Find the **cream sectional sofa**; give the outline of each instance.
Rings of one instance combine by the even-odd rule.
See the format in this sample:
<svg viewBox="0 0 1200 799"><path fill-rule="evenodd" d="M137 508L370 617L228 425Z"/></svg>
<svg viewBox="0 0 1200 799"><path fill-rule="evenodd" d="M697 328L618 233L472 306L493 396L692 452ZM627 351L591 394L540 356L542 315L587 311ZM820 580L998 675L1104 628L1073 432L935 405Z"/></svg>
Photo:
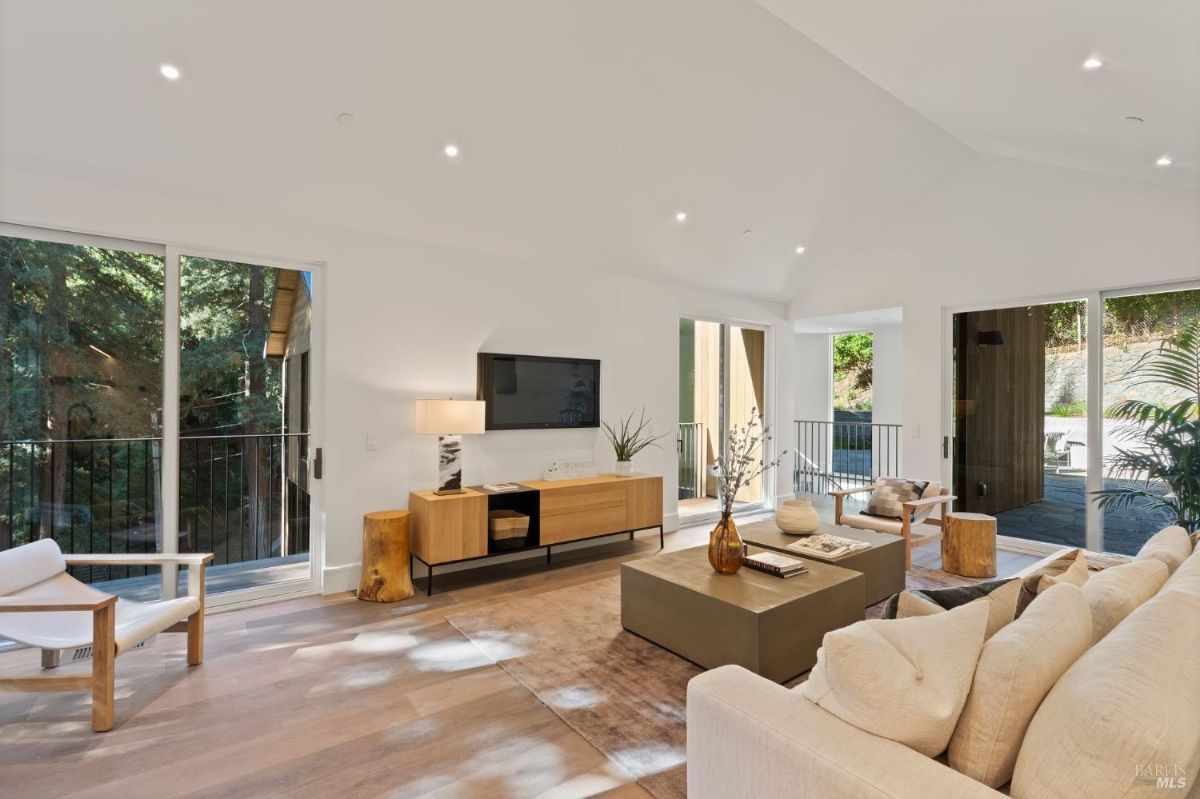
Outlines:
<svg viewBox="0 0 1200 799"><path fill-rule="evenodd" d="M688 686L687 719L688 794L694 799L759 799L786 798L907 799L997 797L1009 795L1023 799L1200 797L1200 789L1192 791L1200 777L1200 552L1199 548L1174 571L1163 587L1087 650L1055 684L1038 709L1022 741L1012 782L997 791L950 768L943 758L929 758L900 743L873 735L841 720L799 694L736 666L721 667L694 678Z"/></svg>

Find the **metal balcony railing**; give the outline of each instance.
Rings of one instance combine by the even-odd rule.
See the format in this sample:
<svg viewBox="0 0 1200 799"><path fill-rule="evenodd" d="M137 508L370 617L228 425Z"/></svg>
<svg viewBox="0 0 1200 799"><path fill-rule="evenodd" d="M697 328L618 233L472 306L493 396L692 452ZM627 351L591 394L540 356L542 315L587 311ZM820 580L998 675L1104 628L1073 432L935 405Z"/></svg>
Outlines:
<svg viewBox="0 0 1200 799"><path fill-rule="evenodd" d="M679 423L679 482L678 499L692 499L705 496L706 472L706 446L704 423Z"/></svg>
<svg viewBox="0 0 1200 799"><path fill-rule="evenodd" d="M796 492L823 494L833 489L858 487L872 482L879 476L897 475L900 468L901 425L843 421L796 420L794 483Z"/></svg>
<svg viewBox="0 0 1200 799"><path fill-rule="evenodd" d="M162 550L161 438L146 438L0 441L0 551L48 536L57 540L65 552L81 554L104 553L150 553ZM180 496L178 552L214 551L216 564L239 563L309 551L309 500L306 481L308 434L272 434L180 437ZM81 580L96 582L147 574L147 567L81 567L72 571Z"/></svg>

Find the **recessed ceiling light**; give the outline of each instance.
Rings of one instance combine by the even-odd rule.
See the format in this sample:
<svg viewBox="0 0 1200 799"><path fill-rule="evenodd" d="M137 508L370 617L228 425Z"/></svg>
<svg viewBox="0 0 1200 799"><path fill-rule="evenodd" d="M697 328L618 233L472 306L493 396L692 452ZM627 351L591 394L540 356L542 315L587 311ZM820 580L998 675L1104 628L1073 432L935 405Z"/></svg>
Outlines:
<svg viewBox="0 0 1200 799"><path fill-rule="evenodd" d="M675 220L680 223L686 222L688 215L685 211L680 211L676 212L675 216Z"/></svg>
<svg viewBox="0 0 1200 799"><path fill-rule="evenodd" d="M165 79L173 81L177 80L181 77L181 73L178 67L168 63L160 64L160 73Z"/></svg>
<svg viewBox="0 0 1200 799"><path fill-rule="evenodd" d="M795 248L795 252L798 256L799 255L804 253L806 248L802 245L800 245Z"/></svg>
<svg viewBox="0 0 1200 799"><path fill-rule="evenodd" d="M1104 62L1100 59L1096 57L1089 57L1082 64L1083 68L1087 70L1097 70L1104 66Z"/></svg>
<svg viewBox="0 0 1200 799"><path fill-rule="evenodd" d="M353 126L355 120L354 116L348 112L338 113L336 118L338 123L345 127Z"/></svg>
<svg viewBox="0 0 1200 799"><path fill-rule="evenodd" d="M1128 121L1139 123L1144 123L1144 118L1134 115L1128 115L1123 118Z"/></svg>
<svg viewBox="0 0 1200 799"><path fill-rule="evenodd" d="M1172 165L1172 160L1168 155L1163 155L1156 160L1155 164L1160 167L1164 167Z"/></svg>
<svg viewBox="0 0 1200 799"><path fill-rule="evenodd" d="M454 158L458 157L460 151L457 145L450 143L452 144L447 144L444 148L444 154L449 158Z"/></svg>

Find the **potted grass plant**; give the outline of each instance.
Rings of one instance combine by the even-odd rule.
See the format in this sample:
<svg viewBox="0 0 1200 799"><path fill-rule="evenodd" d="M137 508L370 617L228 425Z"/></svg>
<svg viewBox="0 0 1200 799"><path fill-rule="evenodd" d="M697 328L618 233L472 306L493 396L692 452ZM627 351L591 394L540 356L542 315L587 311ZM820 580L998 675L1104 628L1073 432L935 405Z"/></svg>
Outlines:
<svg viewBox="0 0 1200 799"><path fill-rule="evenodd" d="M670 434L666 433L656 436L652 435L651 421L644 416L644 407L635 423L633 411L615 425L606 421L602 421L602 427L616 455L616 473L619 477L632 475L632 458L646 448L652 446L661 448L657 442Z"/></svg>

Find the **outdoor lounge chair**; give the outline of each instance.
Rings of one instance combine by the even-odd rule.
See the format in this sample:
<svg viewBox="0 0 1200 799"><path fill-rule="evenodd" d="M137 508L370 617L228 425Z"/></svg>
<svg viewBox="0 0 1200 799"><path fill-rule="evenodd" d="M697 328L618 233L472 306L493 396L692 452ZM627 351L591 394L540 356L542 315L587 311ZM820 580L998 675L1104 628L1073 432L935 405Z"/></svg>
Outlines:
<svg viewBox="0 0 1200 799"><path fill-rule="evenodd" d="M844 497L859 493L869 493L875 488L873 484L855 488L833 490L828 493L835 498L835 524L900 536L905 539L905 569L911 568L911 548L936 542L941 538L945 515L949 510L955 497L937 481L930 481L920 499L903 503L904 515L902 519L893 519L863 514L844 514ZM913 526L923 524L938 527L937 532L921 535L914 535ZM935 510L939 511L937 516L932 516Z"/></svg>
<svg viewBox="0 0 1200 799"><path fill-rule="evenodd" d="M0 553L0 637L42 649L42 668L55 668L62 650L92 647L92 675L0 677L0 690L30 691L90 691L92 695L92 723L94 732L110 730L114 714L114 658L160 632L187 632L187 665L199 665L203 658L204 571L213 554L129 554L63 555L56 541L44 539ZM115 566L180 564L188 568L188 596L144 604L119 598L92 588L66 573L67 566L96 565Z"/></svg>

